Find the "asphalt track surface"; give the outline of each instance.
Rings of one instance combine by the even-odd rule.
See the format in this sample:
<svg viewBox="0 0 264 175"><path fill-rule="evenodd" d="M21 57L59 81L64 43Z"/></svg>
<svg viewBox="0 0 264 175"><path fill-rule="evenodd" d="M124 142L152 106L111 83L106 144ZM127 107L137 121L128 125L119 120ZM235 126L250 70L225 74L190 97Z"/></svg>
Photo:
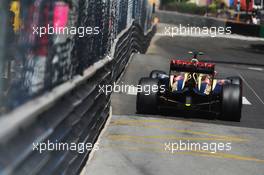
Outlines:
<svg viewBox="0 0 264 175"><path fill-rule="evenodd" d="M207 53L200 59L217 62L217 73L223 77L237 75L243 79L243 100L242 119L240 123L215 120L209 120L198 114L194 115L189 114L183 115L179 115L175 114L167 116L161 115L142 115L136 113L136 97L134 92L114 93L112 97L113 116L99 140L100 150L95 152L91 159L87 164L82 174L101 175L154 175L158 174L169 175L174 174L185 175L210 175L214 174L219 175L264 175L264 169L264 66L264 41L250 41L246 39L234 39L202 37L185 37L177 36L173 37L161 36L156 35L153 40L146 55L134 55L129 65L124 74L120 79L119 84L137 85L138 81L141 77L147 77L152 69L164 70L168 70L169 64L169 59L174 58L185 59L191 57L186 53L190 50L199 50ZM211 148L209 151L192 149L183 151L173 150L171 145L174 143L180 144L180 141L186 143L194 143L207 144L218 143L231 144L231 150L218 150L214 154ZM164 24L160 24L158 33L162 31ZM170 149L165 146L170 144Z"/></svg>

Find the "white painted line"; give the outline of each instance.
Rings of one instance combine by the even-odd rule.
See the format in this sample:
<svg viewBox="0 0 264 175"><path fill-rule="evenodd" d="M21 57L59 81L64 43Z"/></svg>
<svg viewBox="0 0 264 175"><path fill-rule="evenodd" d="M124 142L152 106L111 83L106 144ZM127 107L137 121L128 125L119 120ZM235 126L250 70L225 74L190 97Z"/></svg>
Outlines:
<svg viewBox="0 0 264 175"><path fill-rule="evenodd" d="M242 104L245 105L252 105L246 97L243 97L242 100Z"/></svg>
<svg viewBox="0 0 264 175"><path fill-rule="evenodd" d="M250 70L263 71L263 68L255 67L248 67L249 71Z"/></svg>
<svg viewBox="0 0 264 175"><path fill-rule="evenodd" d="M241 73L238 73L243 81L249 88L254 94L263 105L264 105L264 102L256 92L249 84L246 80L242 75Z"/></svg>
<svg viewBox="0 0 264 175"><path fill-rule="evenodd" d="M129 86L127 94L130 95L137 95L137 87L133 86Z"/></svg>

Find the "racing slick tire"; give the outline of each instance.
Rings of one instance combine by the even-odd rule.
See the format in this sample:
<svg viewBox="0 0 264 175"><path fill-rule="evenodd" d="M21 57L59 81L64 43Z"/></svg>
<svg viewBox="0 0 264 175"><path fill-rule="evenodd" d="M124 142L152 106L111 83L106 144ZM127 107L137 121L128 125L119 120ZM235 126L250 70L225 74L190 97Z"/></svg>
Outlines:
<svg viewBox="0 0 264 175"><path fill-rule="evenodd" d="M146 114L153 114L157 112L158 108L158 102L159 85L159 81L158 79L148 78L141 78L139 82L139 86L141 86L142 91L138 91L137 96L137 100L136 105L137 113ZM155 86L157 86L158 88L151 88ZM148 89L148 91L147 91L143 89ZM157 91L154 91L155 90Z"/></svg>
<svg viewBox="0 0 264 175"><path fill-rule="evenodd" d="M221 115L220 119L228 121L234 121L239 122L241 119L242 98L242 94L241 89L239 86L240 85L232 84L227 84L223 86L222 93L221 111Z"/></svg>
<svg viewBox="0 0 264 175"><path fill-rule="evenodd" d="M160 77L161 74L165 75L163 74L167 75L167 73L163 71L158 70L155 70L151 71L151 72L149 76L150 78L154 78L155 79L159 77Z"/></svg>
<svg viewBox="0 0 264 175"><path fill-rule="evenodd" d="M241 94L242 92L242 79L240 77L236 76L232 77L228 77L228 78L231 82L231 84L234 84L239 86L240 88ZM242 99L241 101L241 107L242 105Z"/></svg>

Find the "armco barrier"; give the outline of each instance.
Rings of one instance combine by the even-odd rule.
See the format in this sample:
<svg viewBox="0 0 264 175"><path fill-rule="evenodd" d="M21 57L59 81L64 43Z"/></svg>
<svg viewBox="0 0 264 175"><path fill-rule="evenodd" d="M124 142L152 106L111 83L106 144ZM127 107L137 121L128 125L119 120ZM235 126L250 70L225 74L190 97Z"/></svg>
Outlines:
<svg viewBox="0 0 264 175"><path fill-rule="evenodd" d="M77 76L72 80L61 85L40 97L23 105L8 115L0 118L0 174L41 174L45 175L50 174L77 174L85 164L90 151L86 151L82 154L75 151L66 150L62 151L45 151L41 154L37 151L33 151L33 143L39 143L49 141L55 143L95 143L96 140L109 114L110 102L110 94L107 95L100 91L99 85L101 86L113 83L118 77L127 64L132 52L145 52L148 46L150 40L157 28L154 25L146 34L137 23L133 23L128 29L119 34L118 40L114 44L112 51L113 55L97 62L86 70L83 76Z"/></svg>
<svg viewBox="0 0 264 175"><path fill-rule="evenodd" d="M248 36L260 37L260 27L259 25L249 24L238 23L230 21L227 21L226 23L226 27L231 27L231 29L232 33Z"/></svg>

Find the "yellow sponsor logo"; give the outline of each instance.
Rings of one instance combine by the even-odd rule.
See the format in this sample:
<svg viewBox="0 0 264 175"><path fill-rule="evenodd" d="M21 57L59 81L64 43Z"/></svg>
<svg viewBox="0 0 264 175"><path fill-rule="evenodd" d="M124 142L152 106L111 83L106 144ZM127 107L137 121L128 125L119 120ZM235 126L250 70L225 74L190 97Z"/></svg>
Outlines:
<svg viewBox="0 0 264 175"><path fill-rule="evenodd" d="M21 26L20 11L20 4L19 0L13 0L11 3L10 7L10 11L13 12L14 16L13 17L13 28L14 32L18 32Z"/></svg>

